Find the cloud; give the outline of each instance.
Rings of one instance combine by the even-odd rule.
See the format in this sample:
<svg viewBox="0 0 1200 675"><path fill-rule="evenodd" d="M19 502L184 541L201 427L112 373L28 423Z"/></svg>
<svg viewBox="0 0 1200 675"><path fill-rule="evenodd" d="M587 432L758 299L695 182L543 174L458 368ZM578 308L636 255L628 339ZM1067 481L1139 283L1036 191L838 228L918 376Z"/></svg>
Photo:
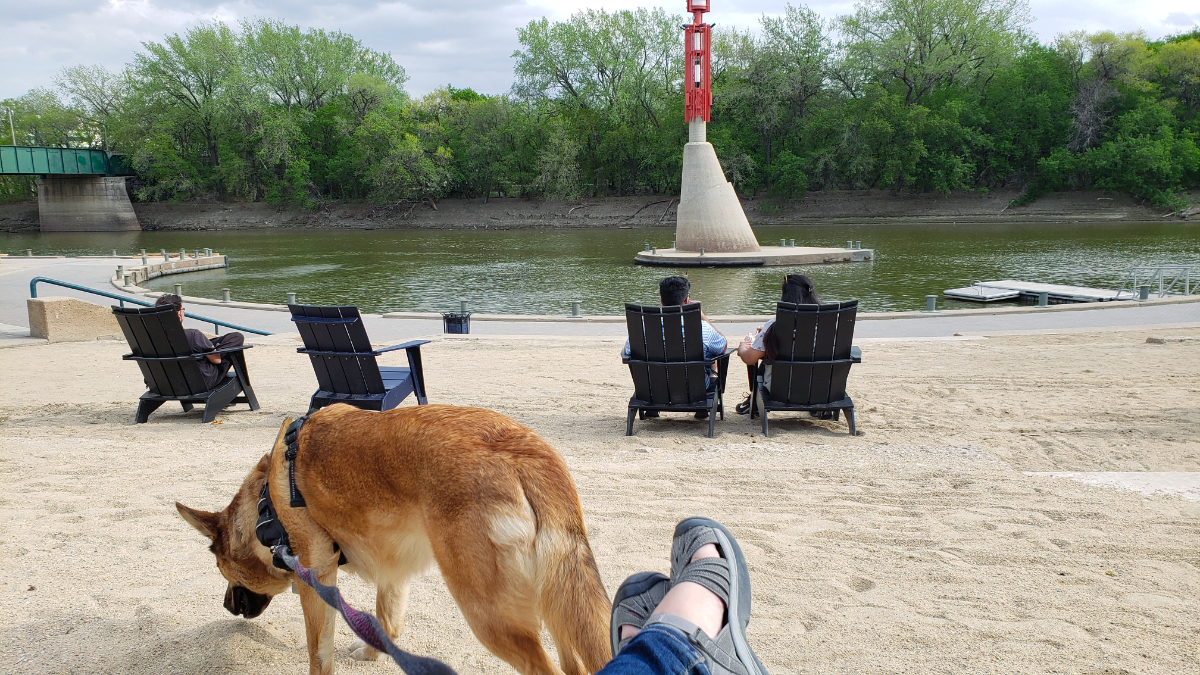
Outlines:
<svg viewBox="0 0 1200 675"><path fill-rule="evenodd" d="M683 16L683 1L593 0L334 0L320 4L305 0L4 0L0 13L6 25L5 38L0 41L0 98L19 96L32 87L51 86L54 75L64 67L84 63L121 69L147 41L159 41L165 36L213 19L234 23L245 18L277 18L290 23L351 33L370 48L391 53L410 75L409 92L419 96L447 83L491 94L506 92L512 83L512 52L519 47L516 28L544 15L557 21L586 8L614 10L658 5ZM1043 42L1066 30L1145 30L1151 38L1177 33L1196 24L1195 0L1094 0L1083 5L1076 0L1032 0L1033 31ZM786 0L714 0L709 20L725 26L754 27L762 14L781 14ZM828 18L853 11L853 0L812 0L808 5Z"/></svg>
<svg viewBox="0 0 1200 675"><path fill-rule="evenodd" d="M1200 24L1200 13L1193 15L1189 15L1182 12L1172 12L1166 16L1163 23L1176 26L1191 27Z"/></svg>

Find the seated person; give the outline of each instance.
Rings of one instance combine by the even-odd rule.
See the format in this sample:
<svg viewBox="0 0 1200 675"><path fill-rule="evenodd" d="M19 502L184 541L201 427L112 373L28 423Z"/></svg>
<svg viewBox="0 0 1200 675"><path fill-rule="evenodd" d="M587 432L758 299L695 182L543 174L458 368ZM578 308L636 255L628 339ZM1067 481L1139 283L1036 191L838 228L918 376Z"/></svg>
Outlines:
<svg viewBox="0 0 1200 675"><path fill-rule="evenodd" d="M659 284L660 306L677 306L690 303L690 282L683 276L671 276L663 279ZM714 361L724 353L727 342L726 338L712 327L705 315L701 312L702 341L704 346L704 359ZM706 385L711 391L718 381L711 375L715 372L713 363L706 368ZM695 413L696 419L706 419L708 414L706 410ZM645 417L659 417L658 411L646 410ZM631 353L628 339L622 353L626 357Z"/></svg>
<svg viewBox="0 0 1200 675"><path fill-rule="evenodd" d="M747 334L742 340L738 348L738 357L749 366L755 366L765 358L768 362L774 360L775 341L769 339L775 320L771 318L753 334ZM788 274L782 285L781 301L798 304L821 304L813 284L807 276L800 274ZM757 373L755 368L750 368L749 373L750 396L735 408L738 414L750 413L757 385ZM759 366L762 372L764 387L769 390L771 383L771 367L769 363Z"/></svg>
<svg viewBox="0 0 1200 675"><path fill-rule="evenodd" d="M227 333L210 339L200 330L185 328L184 332L191 350L195 354L206 354L215 350L240 346L244 343L244 336L238 332ZM197 360L206 385L210 389L216 387L226 375L232 363L218 354L208 354L205 359ZM181 324L185 320L182 299L176 294L164 294L158 298L155 307L174 306Z"/></svg>

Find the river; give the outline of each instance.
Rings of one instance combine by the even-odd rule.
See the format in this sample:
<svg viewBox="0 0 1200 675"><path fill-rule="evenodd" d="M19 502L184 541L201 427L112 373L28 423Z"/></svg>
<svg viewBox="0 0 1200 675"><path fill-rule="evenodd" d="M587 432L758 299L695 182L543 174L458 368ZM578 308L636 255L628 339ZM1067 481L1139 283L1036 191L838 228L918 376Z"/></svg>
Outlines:
<svg viewBox="0 0 1200 675"><path fill-rule="evenodd" d="M157 279L149 284L158 291L182 282L185 295L218 298L227 287L235 300L282 304L287 292L296 292L301 303L355 304L365 311L456 311L462 298L474 312L521 314L568 314L571 300L581 300L584 314L621 314L624 301L656 303L656 282L670 270L634 265L632 256L647 244L666 248L674 237L672 228L655 229L385 230L314 230L292 229L211 231L2 235L3 252L70 255L149 252L209 247L230 257L230 268ZM877 251L873 262L790 267L678 270L692 281L692 299L701 301L709 314L772 314L784 273L808 273L823 300L860 299L861 312L912 310L924 307L924 296L981 280L1013 279L1108 288L1118 287L1129 266L1174 263L1200 264L1200 223L1121 223L903 224L757 227L756 233L763 244L777 244L780 238L795 239L797 245L841 247L851 239ZM975 304L938 300L942 307L971 307Z"/></svg>

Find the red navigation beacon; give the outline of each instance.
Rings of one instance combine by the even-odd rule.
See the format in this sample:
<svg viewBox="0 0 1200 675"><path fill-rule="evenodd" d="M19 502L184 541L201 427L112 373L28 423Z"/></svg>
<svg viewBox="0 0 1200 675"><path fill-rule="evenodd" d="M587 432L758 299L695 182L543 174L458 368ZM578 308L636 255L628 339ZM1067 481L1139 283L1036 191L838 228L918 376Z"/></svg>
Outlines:
<svg viewBox="0 0 1200 675"><path fill-rule="evenodd" d="M688 123L695 121L710 122L710 110L712 100L710 58L711 24L703 23L703 14L709 11L710 0L686 0L688 11L693 12L693 23L683 25L684 32L686 57L685 64L685 119Z"/></svg>

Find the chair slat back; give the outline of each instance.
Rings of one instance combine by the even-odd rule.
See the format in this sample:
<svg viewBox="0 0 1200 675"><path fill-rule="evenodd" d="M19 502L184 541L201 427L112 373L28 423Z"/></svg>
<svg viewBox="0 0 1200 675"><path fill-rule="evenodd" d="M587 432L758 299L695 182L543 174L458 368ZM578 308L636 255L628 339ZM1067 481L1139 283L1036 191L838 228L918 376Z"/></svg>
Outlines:
<svg viewBox="0 0 1200 675"><path fill-rule="evenodd" d="M638 399L660 405L686 405L706 400L703 333L699 302L680 306L643 306L626 302L626 313L630 347L630 370L635 387L635 395Z"/></svg>
<svg viewBox="0 0 1200 675"><path fill-rule="evenodd" d="M814 405L839 401L845 397L857 304L855 300L842 303L807 305L779 302L771 338L775 343L777 358L771 364L771 399L797 405Z"/></svg>
<svg viewBox="0 0 1200 675"><path fill-rule="evenodd" d="M130 307L126 308L114 306L112 309L134 356L151 359L179 359L163 361L137 361L148 389L156 395L181 397L202 394L208 390L198 364L194 359L183 328L173 307Z"/></svg>
<svg viewBox="0 0 1200 675"><path fill-rule="evenodd" d="M309 357L321 390L334 393L361 395L386 393L379 367L359 312L355 306L323 306L289 305L292 317L302 338L306 351L310 352Z"/></svg>

